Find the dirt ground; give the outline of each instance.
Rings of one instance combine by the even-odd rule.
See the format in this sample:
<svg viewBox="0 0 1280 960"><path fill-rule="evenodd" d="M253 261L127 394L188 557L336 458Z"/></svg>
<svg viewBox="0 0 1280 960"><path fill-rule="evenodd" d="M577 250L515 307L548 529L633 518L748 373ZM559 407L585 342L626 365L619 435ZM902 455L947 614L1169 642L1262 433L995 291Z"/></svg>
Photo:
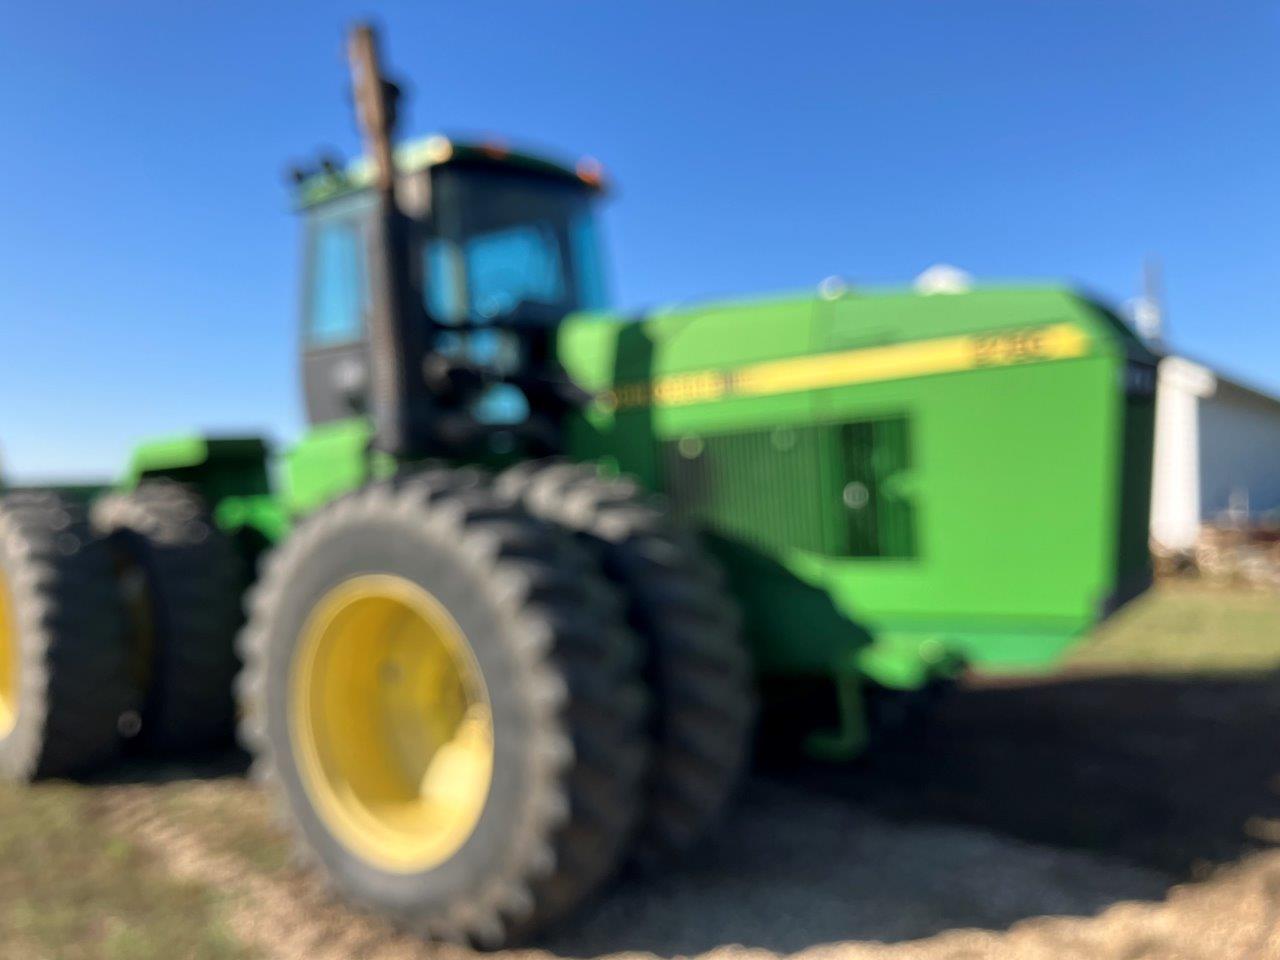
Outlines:
<svg viewBox="0 0 1280 960"><path fill-rule="evenodd" d="M952 958L1247 960L1280 956L1280 764L1275 748L1280 707L1280 596L1174 586L1142 603L1053 678L969 681L940 706L932 721L846 768L808 764L758 771L714 842L683 868L658 878L626 877L578 921L536 950L506 953L501 960L618 956L912 960ZM230 762L194 770L137 765L94 787L59 785L0 795L0 957L183 957L354 960L464 959L465 951L409 941L332 901L319 881L295 866L261 799ZM72 919L65 928L41 923L51 901ZM55 882L57 863L75 873L74 884ZM147 896L122 897L121 883L147 889ZM38 857L44 870L33 894L30 870ZM186 919L179 930L164 926L175 911Z"/></svg>

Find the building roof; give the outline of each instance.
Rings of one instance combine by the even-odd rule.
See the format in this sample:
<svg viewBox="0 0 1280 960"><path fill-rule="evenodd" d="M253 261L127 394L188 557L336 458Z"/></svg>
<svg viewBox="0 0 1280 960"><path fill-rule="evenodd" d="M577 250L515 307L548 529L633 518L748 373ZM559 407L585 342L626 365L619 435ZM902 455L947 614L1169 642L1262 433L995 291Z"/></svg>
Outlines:
<svg viewBox="0 0 1280 960"><path fill-rule="evenodd" d="M1216 394L1220 396L1268 410L1275 413L1280 414L1280 398L1259 388L1218 372L1214 371L1217 382Z"/></svg>
<svg viewBox="0 0 1280 960"><path fill-rule="evenodd" d="M1192 358L1180 353L1167 353L1163 359L1187 363L1203 369L1212 375L1214 382L1211 394L1264 409L1270 412L1280 413L1280 397L1266 390L1223 372L1212 364Z"/></svg>

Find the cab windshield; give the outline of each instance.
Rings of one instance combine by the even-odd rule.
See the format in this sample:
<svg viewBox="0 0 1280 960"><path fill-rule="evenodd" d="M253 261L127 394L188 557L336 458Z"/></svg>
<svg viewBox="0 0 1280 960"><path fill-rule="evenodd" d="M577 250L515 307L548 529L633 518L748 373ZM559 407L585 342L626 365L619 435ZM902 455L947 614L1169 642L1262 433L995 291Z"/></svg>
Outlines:
<svg viewBox="0 0 1280 960"><path fill-rule="evenodd" d="M572 311L604 308L605 296L598 234L592 202L592 190L571 181L517 170L456 164L436 169L433 181L433 231L422 246L425 305L433 319L444 324L528 323L549 325Z"/></svg>

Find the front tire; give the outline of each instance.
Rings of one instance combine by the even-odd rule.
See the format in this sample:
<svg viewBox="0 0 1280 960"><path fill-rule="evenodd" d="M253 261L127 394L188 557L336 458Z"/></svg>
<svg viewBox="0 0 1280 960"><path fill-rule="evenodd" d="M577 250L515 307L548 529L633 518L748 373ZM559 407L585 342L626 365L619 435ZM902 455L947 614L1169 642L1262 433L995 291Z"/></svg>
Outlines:
<svg viewBox="0 0 1280 960"><path fill-rule="evenodd" d="M477 475L434 469L406 479L372 485L312 514L268 561L243 635L242 738L257 757L255 767L287 809L304 846L342 893L425 936L494 947L541 932L594 892L616 870L639 814L638 790L645 771L644 698L634 647L611 594L567 536L496 499Z"/></svg>

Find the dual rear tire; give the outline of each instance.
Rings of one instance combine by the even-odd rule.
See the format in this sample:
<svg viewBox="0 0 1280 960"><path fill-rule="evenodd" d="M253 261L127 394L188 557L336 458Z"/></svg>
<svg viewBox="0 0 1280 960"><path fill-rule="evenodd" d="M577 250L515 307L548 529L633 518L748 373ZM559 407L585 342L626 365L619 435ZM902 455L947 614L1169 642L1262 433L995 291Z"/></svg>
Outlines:
<svg viewBox="0 0 1280 960"><path fill-rule="evenodd" d="M240 580L232 548L213 525L199 496L188 488L168 482L146 482L131 492L106 494L96 501L90 517L79 503L55 491L21 491L0 498L0 778L14 781L87 775L100 770L117 757L124 741L136 737L159 751L202 750L230 742L233 725L234 636L240 621Z"/></svg>
<svg viewBox="0 0 1280 960"><path fill-rule="evenodd" d="M315 513L275 552L255 590L242 645L242 737L257 757L256 769L285 808L304 849L345 895L422 935L494 947L540 934L590 897L629 859L648 862L688 847L717 818L743 766L752 717L750 684L736 619L717 579L662 521L660 510L629 486L612 487L558 466L546 486L570 486L613 526L592 520L570 525L568 516L537 506L543 485L531 470L492 482L478 474L441 469L367 487ZM654 605L666 611L655 619L640 612ZM606 529L631 531L609 540ZM648 572L627 574L628 562Z"/></svg>

